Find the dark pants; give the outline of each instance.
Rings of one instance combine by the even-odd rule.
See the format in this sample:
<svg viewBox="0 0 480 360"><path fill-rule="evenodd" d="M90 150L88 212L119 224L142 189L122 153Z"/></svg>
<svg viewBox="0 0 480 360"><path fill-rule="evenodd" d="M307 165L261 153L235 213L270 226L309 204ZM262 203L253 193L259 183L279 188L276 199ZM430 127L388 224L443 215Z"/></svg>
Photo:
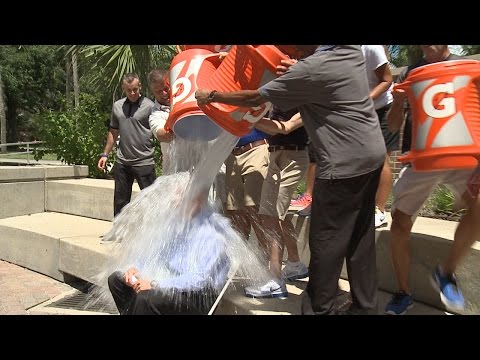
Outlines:
<svg viewBox="0 0 480 360"><path fill-rule="evenodd" d="M314 187L309 240L311 255L309 267L309 281L307 287L307 292L311 301L312 310L317 314L329 314L335 312L334 305L338 288L338 284L344 260L346 261L352 299L352 307L362 312L376 314L377 302L377 283L374 222L375 197L381 171L381 167L373 172L352 178L333 180L316 179Z"/></svg>
<svg viewBox="0 0 480 360"><path fill-rule="evenodd" d="M400 136L400 132L398 131L393 133L389 131L387 117L391 104L390 104L376 110L379 120L386 147L388 152L399 150Z"/></svg>
<svg viewBox="0 0 480 360"><path fill-rule="evenodd" d="M206 315L213 304L215 300L214 294L208 291L202 292L179 292L176 294L167 294L157 290L151 290L141 291L137 294L134 290L123 281L123 273L120 271L116 271L109 276L108 281L108 285L120 315L172 315L176 314L193 315Z"/></svg>
<svg viewBox="0 0 480 360"><path fill-rule="evenodd" d="M143 189L151 185L156 179L155 169L154 165L140 166L131 166L122 164L117 162L115 165L114 177L115 181L114 204L114 216L120 213L123 207L129 203L131 199L133 182L136 179L140 188Z"/></svg>

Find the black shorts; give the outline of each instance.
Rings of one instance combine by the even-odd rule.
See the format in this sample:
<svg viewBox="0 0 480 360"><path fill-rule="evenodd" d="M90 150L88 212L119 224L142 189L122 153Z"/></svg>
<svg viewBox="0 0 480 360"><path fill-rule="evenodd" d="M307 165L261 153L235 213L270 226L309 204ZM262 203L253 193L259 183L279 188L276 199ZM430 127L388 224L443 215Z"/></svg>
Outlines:
<svg viewBox="0 0 480 360"><path fill-rule="evenodd" d="M389 152L399 150L399 143L400 135L399 131L393 133L388 129L387 114L392 104L389 104L377 110L376 111L379 119L380 125L384 139L387 151Z"/></svg>

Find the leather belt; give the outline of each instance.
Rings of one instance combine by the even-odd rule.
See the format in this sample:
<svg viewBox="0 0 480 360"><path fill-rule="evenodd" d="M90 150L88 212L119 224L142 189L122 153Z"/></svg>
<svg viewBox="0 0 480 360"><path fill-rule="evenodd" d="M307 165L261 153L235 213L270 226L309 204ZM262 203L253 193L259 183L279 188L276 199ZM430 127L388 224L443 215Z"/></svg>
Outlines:
<svg viewBox="0 0 480 360"><path fill-rule="evenodd" d="M253 148L260 146L264 144L268 144L268 143L267 139L261 139L263 140L258 140L239 147L235 147L232 151L232 154L236 156L240 155L248 151Z"/></svg>
<svg viewBox="0 0 480 360"><path fill-rule="evenodd" d="M308 147L305 145L293 145L287 144L289 145L269 145L269 152L272 152L281 150L285 150L298 151L306 149Z"/></svg>

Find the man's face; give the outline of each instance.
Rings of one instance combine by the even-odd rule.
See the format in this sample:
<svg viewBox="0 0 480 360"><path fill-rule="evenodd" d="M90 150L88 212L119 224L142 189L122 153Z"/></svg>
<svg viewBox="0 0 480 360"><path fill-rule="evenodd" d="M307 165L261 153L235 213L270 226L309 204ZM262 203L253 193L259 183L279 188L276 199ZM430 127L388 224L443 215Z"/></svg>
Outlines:
<svg viewBox="0 0 480 360"><path fill-rule="evenodd" d="M448 45L420 45L424 55L427 59L434 58L442 57L444 53L448 50Z"/></svg>
<svg viewBox="0 0 480 360"><path fill-rule="evenodd" d="M130 102L137 102L140 96L141 84L139 80L140 79L132 79L134 80L130 83L125 82L127 81L123 81L122 86L123 90Z"/></svg>
<svg viewBox="0 0 480 360"><path fill-rule="evenodd" d="M165 81L158 81L160 82L155 82L151 84L150 85L150 89L154 95L156 100L161 104L164 105L169 106L170 104L170 89L168 85L167 85Z"/></svg>
<svg viewBox="0 0 480 360"><path fill-rule="evenodd" d="M288 56L293 59L301 59L309 56L313 54L318 45L276 45L279 49L281 51Z"/></svg>

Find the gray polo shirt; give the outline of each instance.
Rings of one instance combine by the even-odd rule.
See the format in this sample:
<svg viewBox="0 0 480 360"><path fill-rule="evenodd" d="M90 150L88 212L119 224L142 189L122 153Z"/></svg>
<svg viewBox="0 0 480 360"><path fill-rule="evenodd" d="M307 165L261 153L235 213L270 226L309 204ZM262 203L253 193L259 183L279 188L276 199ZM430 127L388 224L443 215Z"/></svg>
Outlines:
<svg viewBox="0 0 480 360"><path fill-rule="evenodd" d="M259 91L262 96L284 111L297 107L301 114L304 125L315 149L317 160L317 177L323 179L338 179L354 177L368 173L382 166L385 158L386 150L383 137L370 93L366 74L364 57L359 45L336 45L324 51L320 48L312 55L291 66L287 73L262 86Z"/></svg>
<svg viewBox="0 0 480 360"><path fill-rule="evenodd" d="M136 166L154 165L154 143L152 134L149 123L149 116L154 105L153 101L142 96L137 103L131 103L126 97L119 100L114 103L112 109L112 114L110 123L110 127L119 130L120 138L119 147L117 150L117 162L125 165Z"/></svg>

